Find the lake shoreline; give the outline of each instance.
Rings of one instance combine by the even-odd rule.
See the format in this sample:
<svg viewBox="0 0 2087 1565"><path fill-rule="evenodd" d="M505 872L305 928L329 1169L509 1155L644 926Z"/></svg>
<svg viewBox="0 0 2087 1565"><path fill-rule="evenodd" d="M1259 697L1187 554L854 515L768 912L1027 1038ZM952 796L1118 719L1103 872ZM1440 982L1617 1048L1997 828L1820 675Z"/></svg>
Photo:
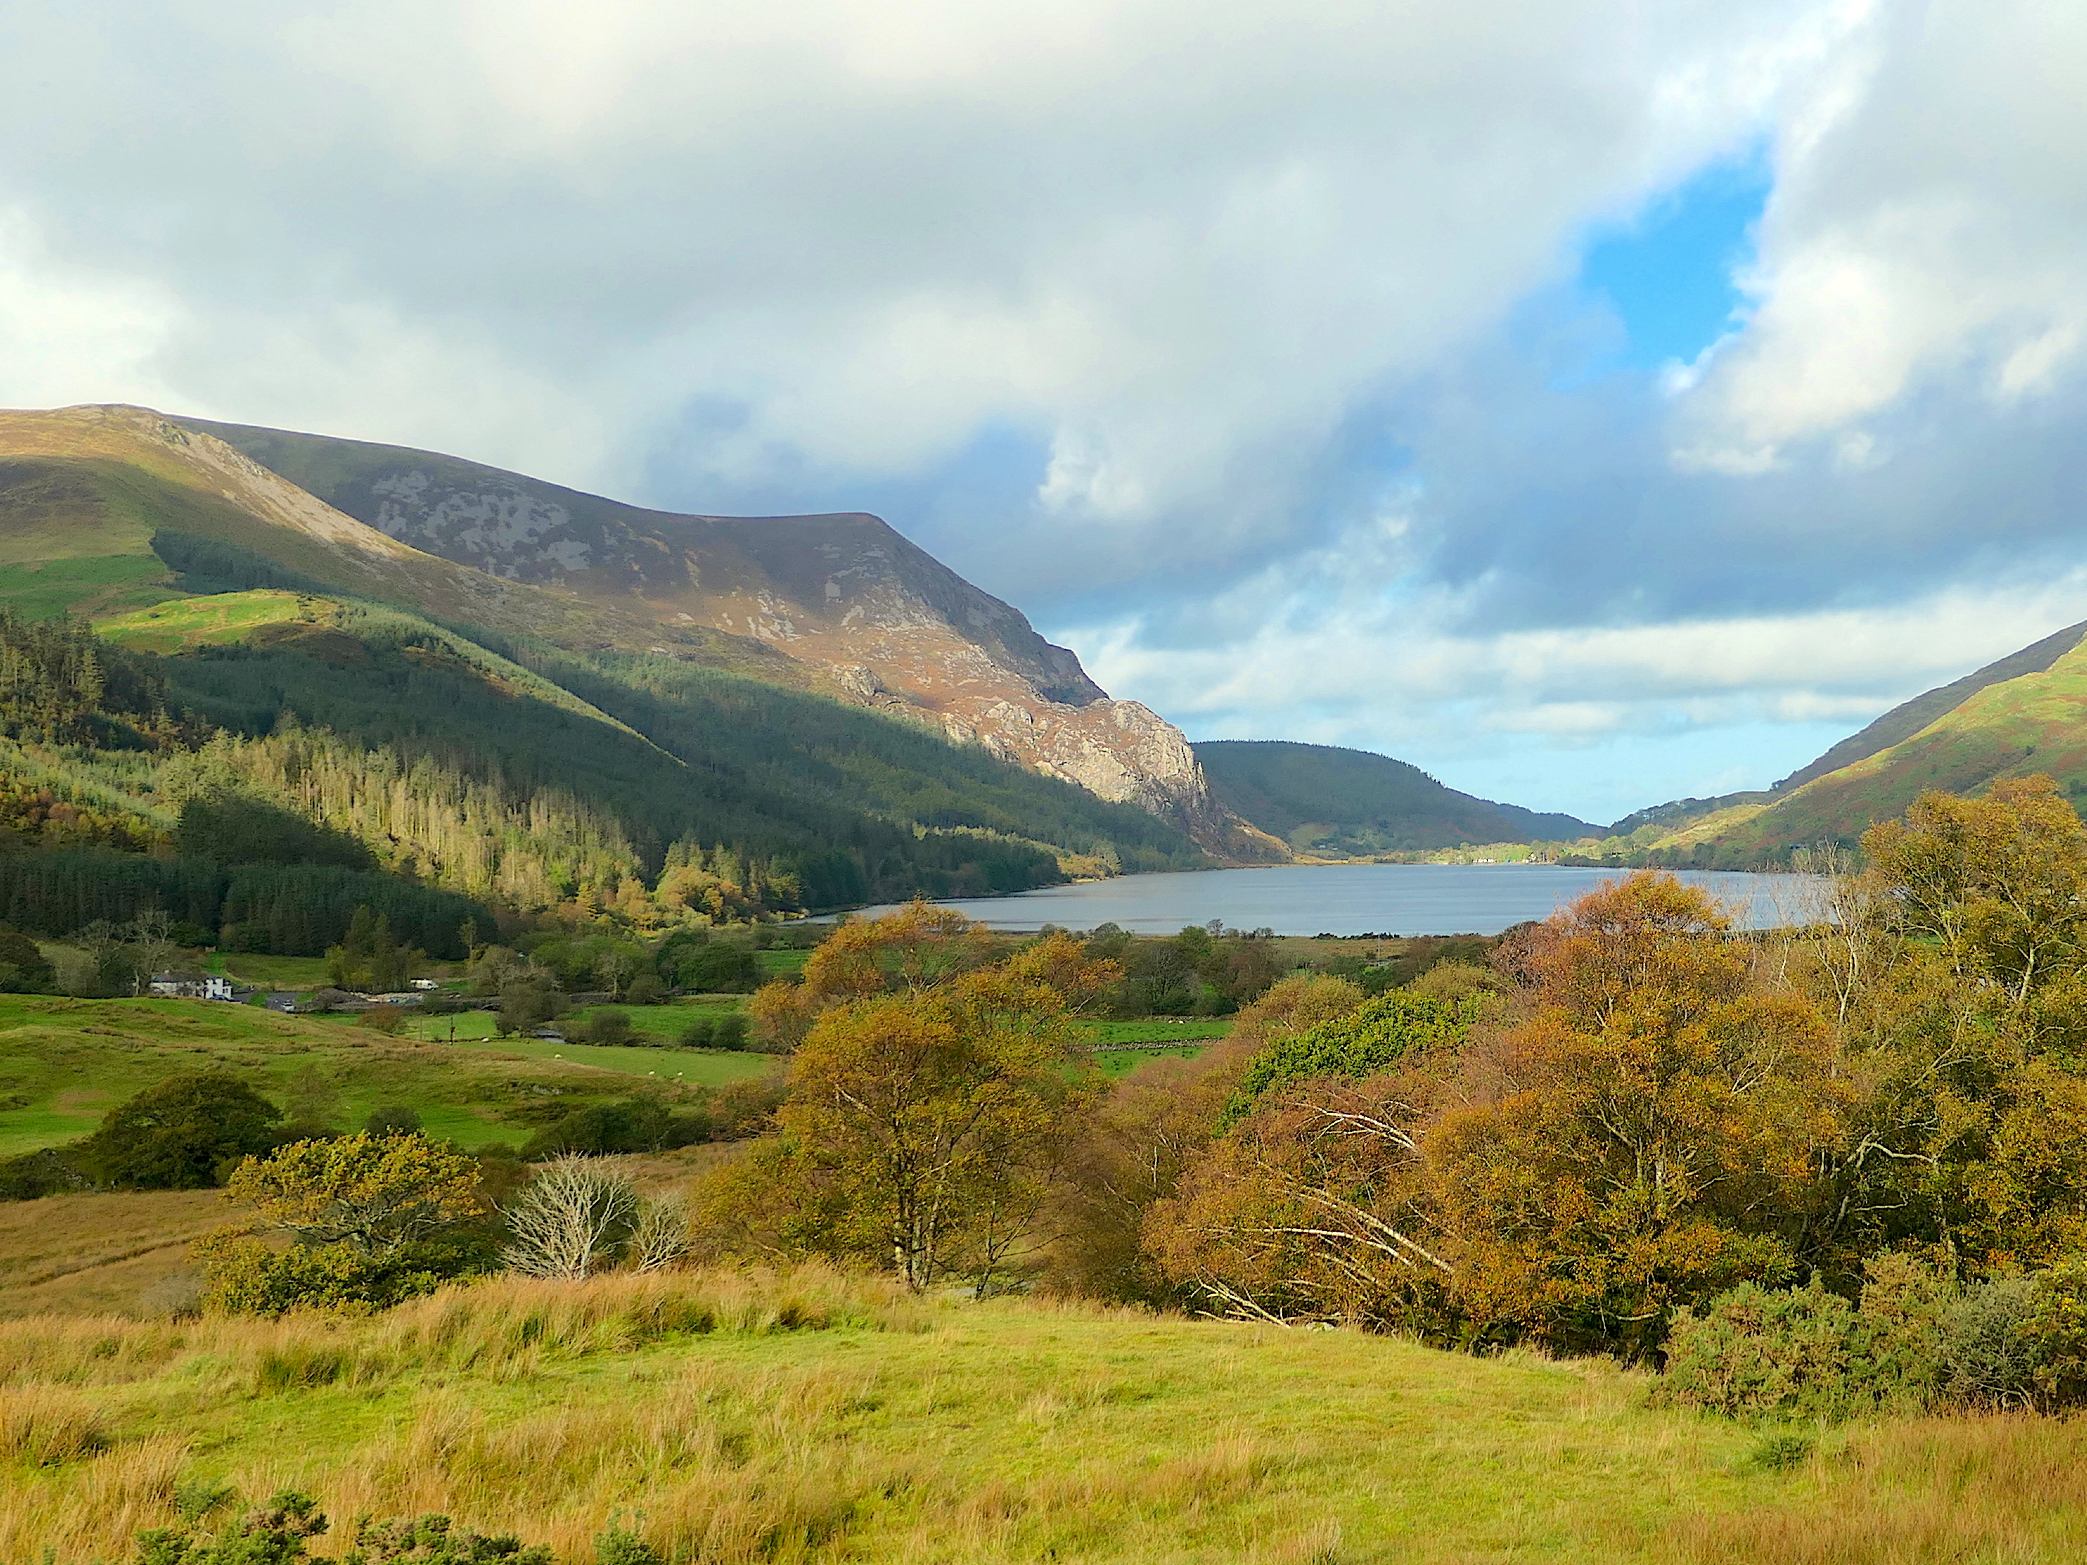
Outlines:
<svg viewBox="0 0 2087 1565"><path fill-rule="evenodd" d="M1012 935L1056 926L1081 931L1111 923L1137 934L1173 934L1184 926L1220 920L1228 927L1293 937L1380 938L1496 934L1518 923L1542 919L1564 903L1631 871L1544 863L1438 864L1367 862L1251 866L1156 872L1077 882L996 896L943 899L938 903ZM1812 877L1775 872L1683 871L1677 875L1731 905L1741 928L1784 927L1817 916L1817 881ZM887 906L864 908L852 916L875 916Z"/></svg>

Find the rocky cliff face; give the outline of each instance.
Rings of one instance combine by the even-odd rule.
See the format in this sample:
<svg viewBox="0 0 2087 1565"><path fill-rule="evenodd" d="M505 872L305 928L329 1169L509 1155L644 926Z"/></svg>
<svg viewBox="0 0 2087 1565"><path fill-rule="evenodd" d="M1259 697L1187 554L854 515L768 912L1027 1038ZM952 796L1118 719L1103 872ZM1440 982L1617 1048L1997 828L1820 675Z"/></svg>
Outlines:
<svg viewBox="0 0 2087 1565"><path fill-rule="evenodd" d="M507 579L565 588L671 627L699 626L752 639L818 671L834 695L934 723L952 737L1175 821L1209 848L1253 858L1281 851L1249 835L1217 805L1185 736L1142 704L1112 699L1089 678L1072 652L1043 640L1018 610L973 586L874 516L859 513L764 517L685 515L650 511L431 453L227 425L198 424L268 468L402 543Z"/></svg>

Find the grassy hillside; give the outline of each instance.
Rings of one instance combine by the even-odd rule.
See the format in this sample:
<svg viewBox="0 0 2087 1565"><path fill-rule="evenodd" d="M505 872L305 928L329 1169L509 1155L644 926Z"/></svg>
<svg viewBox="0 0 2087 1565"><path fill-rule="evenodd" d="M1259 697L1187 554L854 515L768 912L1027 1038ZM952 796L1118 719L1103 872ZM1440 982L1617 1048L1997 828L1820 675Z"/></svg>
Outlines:
<svg viewBox="0 0 2087 1565"><path fill-rule="evenodd" d="M173 1495L306 1488L336 1520L437 1511L583 1559L613 1519L680 1560L1247 1562L1287 1565L1405 1561L1890 1562L2072 1559L2087 1536L2087 1425L1994 1419L1863 1426L1807 1444L1645 1406L1645 1381L1600 1364L1469 1358L1343 1331L1301 1332L1038 1304L907 1300L884 1286L810 1269L778 1276L675 1274L570 1284L499 1283L440 1295L371 1320L173 1323L51 1318L0 1323L0 1475L0 1558L117 1557L137 1529L174 1522Z"/></svg>
<svg viewBox="0 0 2087 1565"><path fill-rule="evenodd" d="M1779 791L1791 791L1813 780L1865 760L1910 739L1991 686L2047 672L2063 657L2077 649L2087 634L2087 623L2070 626L1956 681L1924 693L1895 708L1776 785Z"/></svg>
<svg viewBox="0 0 2087 1565"><path fill-rule="evenodd" d="M153 655L173 709L260 745L223 751L244 783L280 798L288 763L264 753L287 719L370 757L362 775L304 767L296 805L370 845L384 866L529 912L557 902L627 900L630 882L652 886L675 849L720 891L704 894L725 912L1022 889L1076 874L1204 862L1178 828L914 724L819 695L804 667L751 639L626 611L614 598L503 579L404 545L346 515L219 442L137 409L0 414L0 604L34 620L68 612L92 618L115 645ZM9 750L6 765L65 803L129 810L147 832L166 833L173 817L150 757Z"/></svg>
<svg viewBox="0 0 2087 1565"><path fill-rule="evenodd" d="M0 995L0 1157L63 1143L93 1130L109 1107L176 1072L227 1065L276 1102L319 1088L331 1097L338 1122L356 1125L380 1106L416 1109L429 1132L471 1146L518 1145L558 1109L628 1094L642 1085L673 1093L681 1086L714 1085L775 1069L768 1056L650 1048L608 1049L501 1039L455 1045L385 1036L343 1018L295 1017L215 1002L153 999L98 1001Z"/></svg>
<svg viewBox="0 0 2087 1565"><path fill-rule="evenodd" d="M1567 815L1542 813L1480 799L1448 788L1411 764L1368 752L1299 743L1216 741L1194 746L1218 800L1253 824L1285 840L1294 851L1328 856L1355 856L1451 848L1460 845L1574 839L1594 833L1596 828Z"/></svg>
<svg viewBox="0 0 2087 1565"><path fill-rule="evenodd" d="M2055 777L2076 805L2087 800L2087 648L2075 626L1977 674L1909 704L1839 747L1856 757L1791 788L1689 823L1653 845L1659 855L1744 868L1787 855L1791 849L1829 842L1853 844L1872 823L1898 816L1924 790L1975 793L1998 778L2047 773ZM1867 746L1924 717L1920 727L1877 748Z"/></svg>

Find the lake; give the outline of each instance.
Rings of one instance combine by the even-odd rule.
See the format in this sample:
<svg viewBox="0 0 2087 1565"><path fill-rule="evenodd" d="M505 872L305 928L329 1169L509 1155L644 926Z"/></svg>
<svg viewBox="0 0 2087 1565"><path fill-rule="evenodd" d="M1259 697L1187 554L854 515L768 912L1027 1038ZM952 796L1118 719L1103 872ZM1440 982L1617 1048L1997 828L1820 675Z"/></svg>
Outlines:
<svg viewBox="0 0 2087 1565"><path fill-rule="evenodd" d="M1134 875L998 897L952 900L944 904L999 930L1031 931L1049 924L1082 931L1110 922L1137 933L1171 934L1188 925L1220 920L1229 927L1288 935L1495 934L1519 922L1544 918L1560 906L1625 871L1532 864L1466 865L1355 864L1288 866ZM1679 878L1710 891L1747 927L1772 927L1815 917L1819 903L1818 881L1805 875L1683 871Z"/></svg>

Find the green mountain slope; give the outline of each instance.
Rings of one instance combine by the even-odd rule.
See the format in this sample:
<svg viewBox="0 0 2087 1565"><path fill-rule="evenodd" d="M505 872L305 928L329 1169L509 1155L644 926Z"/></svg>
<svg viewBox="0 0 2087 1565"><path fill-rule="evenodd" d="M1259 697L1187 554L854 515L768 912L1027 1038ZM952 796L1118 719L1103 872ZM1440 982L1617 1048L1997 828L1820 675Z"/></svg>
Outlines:
<svg viewBox="0 0 2087 1565"><path fill-rule="evenodd" d="M1411 764L1373 753L1329 746L1273 741L1213 741L1194 746L1219 802L1285 842L1296 852L1328 856L1354 856L1497 843L1575 839L1595 833L1596 828L1569 815L1542 813L1476 798L1447 787Z"/></svg>
<svg viewBox="0 0 2087 1565"><path fill-rule="evenodd" d="M542 589L654 627L653 639L712 635L784 660L806 686L873 709L913 719L1116 801L1133 803L1165 817L1219 851L1241 851L1241 837L1214 807L1184 736L1139 703L1113 700L1086 675L1074 653L1043 640L1019 611L973 586L874 516L858 513L748 517L657 512L438 453L247 426L186 421L184 429L212 437L384 536L494 579Z"/></svg>
<svg viewBox="0 0 2087 1565"><path fill-rule="evenodd" d="M1747 867L1787 857L1793 849L1824 843L1853 844L1870 824L1897 816L1925 789L1973 794L1999 778L2049 773L2077 804L2087 802L2087 625L2076 625L1890 712L1772 791L1692 822L1652 846L1654 855L1672 861Z"/></svg>
<svg viewBox="0 0 2087 1565"><path fill-rule="evenodd" d="M1811 781L1864 760L1911 738L1990 686L2045 672L2087 638L2087 621L2066 628L1951 683L1922 694L1893 709L1863 729L1832 747L1816 760L1775 784L1778 792L1794 790Z"/></svg>
<svg viewBox="0 0 2087 1565"><path fill-rule="evenodd" d="M844 702L817 670L756 638L660 617L562 582L512 581L402 543L338 510L213 438L137 409L0 415L0 608L34 621L69 611L101 627L111 658L141 657L174 717L122 752L70 745L52 726L0 712L0 779L22 798L17 831L90 807L132 819L65 838L104 849L171 832L182 798L205 786L235 786L282 801L367 845L383 870L523 911L561 906L745 911L1019 889L1079 873L1204 863L1179 827L899 716Z"/></svg>

